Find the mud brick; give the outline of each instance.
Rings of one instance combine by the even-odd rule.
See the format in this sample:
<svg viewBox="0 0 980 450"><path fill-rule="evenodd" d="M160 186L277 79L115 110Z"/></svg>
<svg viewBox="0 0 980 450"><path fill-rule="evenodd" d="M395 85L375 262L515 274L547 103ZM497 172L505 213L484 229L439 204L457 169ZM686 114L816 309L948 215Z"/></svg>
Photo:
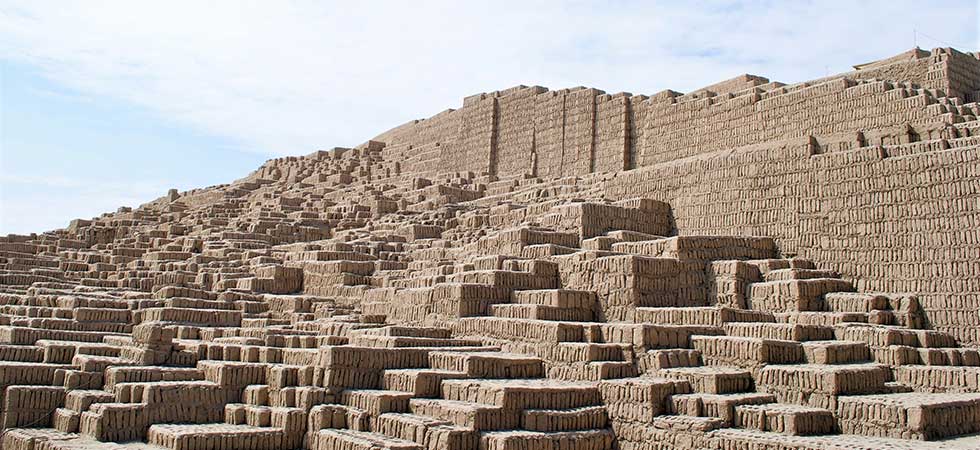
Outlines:
<svg viewBox="0 0 980 450"><path fill-rule="evenodd" d="M466 373L449 370L429 369L393 369L383 371L382 388L412 393L413 397L428 398L438 397L441 392L441 384L443 380L469 377Z"/></svg>
<svg viewBox="0 0 980 450"><path fill-rule="evenodd" d="M429 356L431 366L435 369L466 373L468 376L486 378L532 378L543 375L543 365L539 358L513 354L505 354L493 352L431 352Z"/></svg>
<svg viewBox="0 0 980 450"><path fill-rule="evenodd" d="M832 412L825 409L800 406L799 405L771 403L763 405L741 405L735 407L735 426L742 428L747 428L791 435L809 435L832 434L836 426L835 418Z"/></svg>
<svg viewBox="0 0 980 450"><path fill-rule="evenodd" d="M385 435L414 442L434 449L477 448L478 434L475 430L453 425L449 421L411 414L392 413L378 415L372 428Z"/></svg>
<svg viewBox="0 0 980 450"><path fill-rule="evenodd" d="M841 397L838 401L837 411L842 432L869 436L924 440L932 440L976 432L977 424L976 416L980 411L980 394L936 394L906 393L897 394L854 396Z"/></svg>
<svg viewBox="0 0 980 450"><path fill-rule="evenodd" d="M745 392L743 393L721 394L682 394L670 396L668 406L668 411L674 414L685 415L697 417L714 417L722 420L725 425L731 426L735 421L737 407L743 405L754 405L772 403L775 399L774 395L763 393Z"/></svg>
<svg viewBox="0 0 980 450"><path fill-rule="evenodd" d="M867 344L863 342L830 340L828 341L809 341L802 344L805 362L812 364L841 364L862 362L870 360L871 355Z"/></svg>
<svg viewBox="0 0 980 450"><path fill-rule="evenodd" d="M517 430L519 431L505 431L485 433L481 435L481 448L486 448L492 450L516 450L524 448L549 448L553 449L574 446L591 449L609 448L614 443L614 434L609 430L593 430L547 433Z"/></svg>
<svg viewBox="0 0 980 450"><path fill-rule="evenodd" d="M849 291L853 289L852 285L848 282L843 280L830 278L818 278L814 279L796 279L781 281L771 281L751 284L748 300L750 308L773 312L810 311L821 311L827 309L823 298L825 294L832 292Z"/></svg>
<svg viewBox="0 0 980 450"><path fill-rule="evenodd" d="M685 380L689 382L695 392L707 394L723 394L743 392L749 391L752 387L752 374L748 371L739 369L719 367L681 367L658 370L656 375L671 379Z"/></svg>
<svg viewBox="0 0 980 450"><path fill-rule="evenodd" d="M788 85L747 73L685 93L667 90L651 95L523 86L465 96L460 107L402 124L357 146L275 158L233 182L182 192L172 188L157 199L42 233L0 236L0 447L21 450L102 448L114 441L127 448L213 449L592 450L708 449L745 450L975 448L980 384L980 310L976 189L980 156L980 53L921 48L855 66L852 71Z"/></svg>
<svg viewBox="0 0 980 450"><path fill-rule="evenodd" d="M892 375L887 366L871 364L816 365L807 364L805 365L769 365L761 369L756 377L756 386L758 391L774 394L779 402L830 409L836 408L837 400L844 395L877 394L885 391L885 384Z"/></svg>
<svg viewBox="0 0 980 450"><path fill-rule="evenodd" d="M691 390L690 383L683 381L649 378L628 378L617 380L606 380L599 383L599 390L611 420L622 420L636 422L648 422L667 411L667 400L671 395L689 393Z"/></svg>
<svg viewBox="0 0 980 450"><path fill-rule="evenodd" d="M341 393L341 400L344 404L357 409L363 410L374 416L389 412L407 412L409 399L413 398L413 394L409 392L378 390L348 390Z"/></svg>
<svg viewBox="0 0 980 450"><path fill-rule="evenodd" d="M709 365L734 366L738 367L753 368L765 364L789 364L801 362L803 358L803 351L802 346L799 342L791 341L725 336L694 336L692 339L693 347L700 352L703 360Z"/></svg>

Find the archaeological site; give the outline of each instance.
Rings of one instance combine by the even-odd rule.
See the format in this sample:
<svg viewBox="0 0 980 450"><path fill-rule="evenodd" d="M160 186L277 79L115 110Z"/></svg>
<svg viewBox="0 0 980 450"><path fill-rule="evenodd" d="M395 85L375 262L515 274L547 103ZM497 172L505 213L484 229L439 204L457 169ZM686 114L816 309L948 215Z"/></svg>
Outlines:
<svg viewBox="0 0 980 450"><path fill-rule="evenodd" d="M853 67L852 71L792 85L746 74L686 93L667 90L650 95L525 86L468 96L456 108L398 126L356 146L275 159L231 184L170 193L148 203L87 219L66 218L64 230L0 237L0 448L7 450L131 449L214 450L623 450L980 449L980 61L980 53L918 49Z"/></svg>

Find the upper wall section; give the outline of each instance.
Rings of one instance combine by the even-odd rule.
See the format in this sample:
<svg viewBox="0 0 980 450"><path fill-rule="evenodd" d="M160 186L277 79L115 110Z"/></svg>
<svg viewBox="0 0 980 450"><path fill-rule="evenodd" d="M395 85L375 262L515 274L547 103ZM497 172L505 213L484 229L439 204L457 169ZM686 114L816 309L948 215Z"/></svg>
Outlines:
<svg viewBox="0 0 980 450"><path fill-rule="evenodd" d="M598 172L613 172L677 160L710 152L784 139L810 138L815 152L853 148L878 143L901 143L943 133L951 124L971 118L973 109L962 105L980 97L980 62L978 56L943 47L929 52L917 49L879 61L859 65L851 72L789 86L753 75L743 75L684 94L668 90L651 96L620 93L611 95L599 90L583 87L553 91L544 88L523 86L466 97L460 110L447 110L428 119L412 121L373 138L388 143L383 156L399 163L402 172L424 176L448 172L474 172L506 177L531 175L549 179Z"/></svg>

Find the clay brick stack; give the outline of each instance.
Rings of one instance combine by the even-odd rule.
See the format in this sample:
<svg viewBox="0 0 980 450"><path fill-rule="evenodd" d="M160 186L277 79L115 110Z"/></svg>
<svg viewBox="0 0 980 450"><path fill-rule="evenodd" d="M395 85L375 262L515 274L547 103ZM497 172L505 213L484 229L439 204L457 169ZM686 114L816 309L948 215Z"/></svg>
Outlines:
<svg viewBox="0 0 980 450"><path fill-rule="evenodd" d="M271 160L235 183L167 194L140 206L70 222L66 229L0 240L0 448L21 450L101 448L113 441L122 448L229 449L580 450L912 449L980 448L980 294L977 238L980 152L980 62L976 53L917 49L830 77L789 85L746 74L686 94L668 90L651 95L522 86L465 97L462 107L399 126L356 148L338 148Z"/></svg>

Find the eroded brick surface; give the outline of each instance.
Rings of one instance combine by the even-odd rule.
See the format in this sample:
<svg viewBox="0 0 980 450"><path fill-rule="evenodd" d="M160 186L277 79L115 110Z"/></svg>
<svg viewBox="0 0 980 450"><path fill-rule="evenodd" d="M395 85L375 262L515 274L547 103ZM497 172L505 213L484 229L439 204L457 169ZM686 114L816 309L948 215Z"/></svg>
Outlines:
<svg viewBox="0 0 980 450"><path fill-rule="evenodd" d="M647 96L580 88L555 91L524 86L466 97L461 108L397 127L358 147L276 159L234 183L183 192L172 191L162 198L43 234L0 237L0 448L17 450L115 448L376 450L907 449L980 448L980 356L978 202L980 61L974 53L917 50L857 67L853 72L790 86L747 74L686 94L669 91Z"/></svg>

